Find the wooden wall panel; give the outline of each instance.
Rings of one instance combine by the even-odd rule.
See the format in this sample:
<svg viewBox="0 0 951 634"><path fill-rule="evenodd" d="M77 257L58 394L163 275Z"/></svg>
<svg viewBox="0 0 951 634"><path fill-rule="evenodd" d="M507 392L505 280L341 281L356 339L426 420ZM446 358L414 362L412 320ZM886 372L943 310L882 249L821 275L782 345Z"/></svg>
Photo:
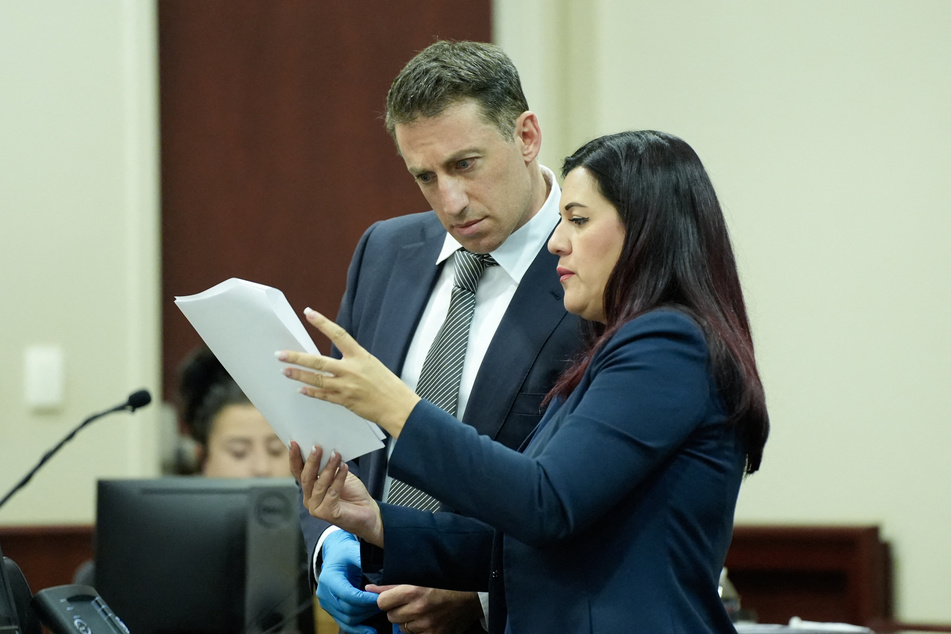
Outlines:
<svg viewBox="0 0 951 634"><path fill-rule="evenodd" d="M46 588L73 583L75 573L81 565L93 557L93 539L94 527L86 525L61 525L59 526L12 526L0 527L0 543L3 555L15 561L22 571L33 593Z"/></svg>
<svg viewBox="0 0 951 634"><path fill-rule="evenodd" d="M761 623L787 623L796 615L804 620L868 625L892 618L892 581L889 546L880 540L877 526L776 526L736 525L726 561L729 577L740 595L742 608L755 614Z"/></svg>
<svg viewBox="0 0 951 634"><path fill-rule="evenodd" d="M428 0L406 3L323 0L159 0L162 232L163 377L165 398L174 400L177 366L200 339L173 303L174 296L195 293L233 276L280 287L298 312L307 306L335 315L345 286L346 266L360 235L373 221L428 208L381 124L386 92L394 76L416 52L438 38L490 41L491 0L460 3ZM327 349L326 341L315 335L319 347Z"/></svg>

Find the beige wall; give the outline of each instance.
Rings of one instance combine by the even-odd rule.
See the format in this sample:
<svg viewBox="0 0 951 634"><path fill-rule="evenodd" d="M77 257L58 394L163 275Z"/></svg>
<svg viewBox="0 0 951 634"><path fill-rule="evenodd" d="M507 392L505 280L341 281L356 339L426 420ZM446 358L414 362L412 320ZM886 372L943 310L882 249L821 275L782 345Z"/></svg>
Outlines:
<svg viewBox="0 0 951 634"><path fill-rule="evenodd" d="M158 247L158 180L155 27L153 2L141 0L101 0L86 2L44 0L37 2L0 1L0 328L0 495L5 494L47 451L85 417L123 402L130 392L144 386L159 394ZM100 477L151 475L158 472L158 408L154 405L133 414L113 414L82 431L0 511L0 524L90 523L94 517L95 480ZM24 354L31 346L54 346L62 351L64 363L62 404L49 411L33 411L24 400Z"/></svg>
<svg viewBox="0 0 951 634"><path fill-rule="evenodd" d="M751 523L878 523L895 548L898 615L909 621L951 621L948 576L951 565L951 457L951 333L951 25L951 3L941 0L740 0L715 2L622 0L546 3L497 1L496 38L522 68L530 104L539 110L546 139L559 145L551 164L592 136L632 128L654 128L678 134L693 145L711 172L728 216L746 290L773 426L762 471L744 484L736 520Z"/></svg>

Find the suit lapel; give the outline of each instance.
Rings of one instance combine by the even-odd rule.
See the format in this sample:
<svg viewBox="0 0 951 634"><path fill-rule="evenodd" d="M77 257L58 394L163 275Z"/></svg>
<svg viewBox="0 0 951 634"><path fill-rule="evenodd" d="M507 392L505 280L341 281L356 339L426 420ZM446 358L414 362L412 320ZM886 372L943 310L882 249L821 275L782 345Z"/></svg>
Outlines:
<svg viewBox="0 0 951 634"><path fill-rule="evenodd" d="M436 222L424 224L420 241L402 246L395 255L388 283L380 304L381 323L374 353L393 373L400 374L405 356L440 269L434 263L443 243L445 233L440 223Z"/></svg>
<svg viewBox="0 0 951 634"><path fill-rule="evenodd" d="M523 381L531 369L542 347L566 314L563 303L563 289L554 272L557 264L557 257L543 248L522 279L488 349L469 398L464 420L475 427L482 433L494 438L506 419Z"/></svg>

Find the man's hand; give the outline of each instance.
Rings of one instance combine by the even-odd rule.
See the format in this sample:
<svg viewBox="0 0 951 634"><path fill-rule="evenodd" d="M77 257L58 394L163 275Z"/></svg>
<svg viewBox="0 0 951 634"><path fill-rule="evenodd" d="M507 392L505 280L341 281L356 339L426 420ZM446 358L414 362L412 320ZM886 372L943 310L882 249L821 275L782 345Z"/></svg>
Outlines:
<svg viewBox="0 0 951 634"><path fill-rule="evenodd" d="M359 624L380 611L377 603L378 597L377 593L360 590L362 575L359 543L353 535L342 530L337 530L327 535L322 546L323 563L320 572L316 594L321 607L338 623L341 631L350 634L375 634L375 628Z"/></svg>
<svg viewBox="0 0 951 634"><path fill-rule="evenodd" d="M387 615L388 620L398 626L401 632L416 634L454 634L465 631L482 616L482 608L476 592L462 592L405 585L379 586L368 584L366 590L379 593L377 604Z"/></svg>

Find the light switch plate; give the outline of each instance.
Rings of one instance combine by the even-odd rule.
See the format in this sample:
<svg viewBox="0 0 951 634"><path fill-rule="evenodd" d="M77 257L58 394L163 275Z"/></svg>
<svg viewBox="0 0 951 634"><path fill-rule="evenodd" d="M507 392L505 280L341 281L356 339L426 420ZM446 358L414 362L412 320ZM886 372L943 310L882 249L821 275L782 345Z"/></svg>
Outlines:
<svg viewBox="0 0 951 634"><path fill-rule="evenodd" d="M50 345L34 345L26 348L24 356L24 378L25 400L29 408L36 411L45 411L58 409L63 406L65 374L64 352L60 346Z"/></svg>

